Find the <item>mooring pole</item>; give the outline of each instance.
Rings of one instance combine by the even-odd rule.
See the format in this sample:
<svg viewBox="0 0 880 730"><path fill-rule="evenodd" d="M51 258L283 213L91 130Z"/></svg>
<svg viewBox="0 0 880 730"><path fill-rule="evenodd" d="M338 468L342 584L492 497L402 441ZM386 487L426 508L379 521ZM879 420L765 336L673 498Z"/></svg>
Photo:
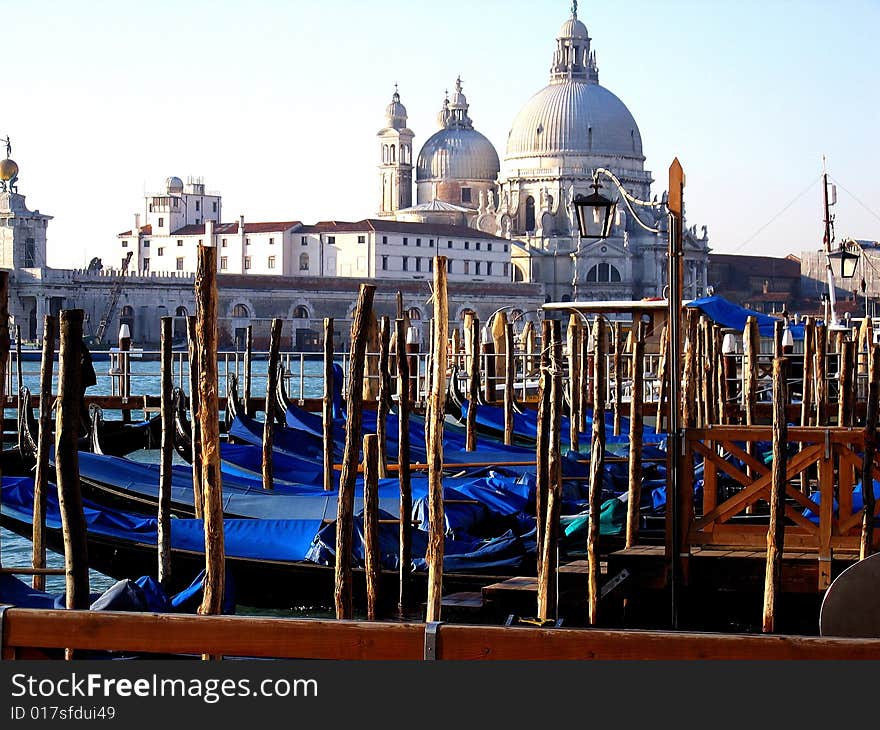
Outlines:
<svg viewBox="0 0 880 730"><path fill-rule="evenodd" d="M546 479L547 483L546 502L546 512L544 523L539 588L539 607L538 618L544 622L557 613L558 559L559 528L562 482L561 445L563 437L561 423L564 385L562 376L563 368L561 322L555 319L551 322L549 382L549 403L548 422L546 426L547 440Z"/></svg>
<svg viewBox="0 0 880 730"><path fill-rule="evenodd" d="M379 539L379 503L378 490L379 470L378 436L374 434L366 434L363 439L363 465L364 499L363 517L364 523L364 568L366 580L367 620L374 621L378 618L379 584L381 561Z"/></svg>
<svg viewBox="0 0 880 730"><path fill-rule="evenodd" d="M480 321L474 314L470 320L470 357L468 363L468 408L466 416L466 451L474 451L477 447L476 421L480 387L480 354L481 350L480 341Z"/></svg>
<svg viewBox="0 0 880 730"><path fill-rule="evenodd" d="M16 348L15 346L16 358L17 392L20 398L21 391L24 385L23 380L22 352L21 343L21 328L19 324L15 324L15 336Z"/></svg>
<svg viewBox="0 0 880 730"><path fill-rule="evenodd" d="M201 432L199 410L199 348L196 315L187 316L187 329L189 364L190 411L193 493L196 518L201 519L204 513L204 497L202 489L202 465Z"/></svg>
<svg viewBox="0 0 880 730"><path fill-rule="evenodd" d="M353 618L352 564L353 517L356 480L361 440L363 381L372 305L376 287L372 284L361 284L351 327L348 389L347 394L347 417L345 427L345 440L341 473L339 483L336 524L335 577L334 600L337 619L349 619Z"/></svg>
<svg viewBox="0 0 880 730"><path fill-rule="evenodd" d="M272 459L275 423L275 406L278 378L280 341L283 321L279 318L273 318L270 333L270 346L266 384L262 446L262 475L263 489L268 490L274 489L273 457Z"/></svg>
<svg viewBox="0 0 880 730"><path fill-rule="evenodd" d="M161 334L161 375L160 408L162 428L161 435L159 495L157 526L158 570L158 582L167 589L171 578L171 504L172 470L174 428L172 352L173 318L168 316L160 318Z"/></svg>
<svg viewBox="0 0 880 730"><path fill-rule="evenodd" d="M405 615L409 609L412 548L412 499L410 475L410 450L409 417L410 404L409 393L409 361L403 349L407 327L405 319L398 317L395 321L397 349L398 444L399 516L399 588L398 611L401 616Z"/></svg>
<svg viewBox="0 0 880 730"><path fill-rule="evenodd" d="M388 460L387 437L387 420L390 412L391 398L390 351L390 318L382 315L379 326L379 357L378 368L379 386L377 399L377 421L376 434L378 438L378 462L379 478L387 478Z"/></svg>
<svg viewBox="0 0 880 730"><path fill-rule="evenodd" d="M600 563L599 545L600 535L600 518L604 477L604 456L606 440L605 417L605 400L607 371L605 352L606 341L605 320L601 314L595 318L593 333L594 349L593 372L593 414L590 452L589 511L587 550L588 564L588 601L589 623L593 626L597 625L599 614L598 606L599 598Z"/></svg>
<svg viewBox="0 0 880 730"><path fill-rule="evenodd" d="M539 360L539 387L537 413L536 440L536 502L535 506L536 522L536 538L539 576L543 563L543 548L548 507L549 477L548 463L549 457L551 402L551 385L552 369L557 366L551 358L551 353L555 344L554 335L554 320L542 319L541 348Z"/></svg>
<svg viewBox="0 0 880 730"><path fill-rule="evenodd" d="M0 452L5 446L5 411L7 392L6 393L7 383L10 343L8 303L9 283L9 270L0 270Z"/></svg>
<svg viewBox="0 0 880 730"><path fill-rule="evenodd" d="M198 409L201 435L202 489L204 504L205 563L206 569L202 602L198 610L200 615L216 615L222 612L225 583L225 557L222 482L220 462L217 341L218 333L217 310L217 250L214 243L212 226L208 225L207 245L198 246L197 272L195 282L199 376L198 383L199 398Z"/></svg>
<svg viewBox="0 0 880 730"><path fill-rule="evenodd" d="M638 542L640 519L641 487L643 474L642 463L643 429L644 417L643 413L644 375L644 322L636 322L635 337L633 337L631 378L630 423L629 437L630 441L628 468L628 493L627 506L626 549L635 546Z"/></svg>
<svg viewBox="0 0 880 730"><path fill-rule="evenodd" d="M509 445L513 444L514 424L514 406L515 392L514 388L515 376L515 360L513 323L507 323L505 327L505 378L504 401L504 444Z"/></svg>
<svg viewBox="0 0 880 730"><path fill-rule="evenodd" d="M323 322L324 339L323 348L323 378L322 423L323 485L325 491L331 491L335 488L334 467L333 410L334 387L334 341L333 337L334 327L334 318L325 318Z"/></svg>
<svg viewBox="0 0 880 730"><path fill-rule="evenodd" d="M773 363L772 480L771 485L769 523L767 533L767 543L762 631L771 634L775 629L778 602L781 595L781 566L784 549L787 454L787 422L786 415L788 358L775 357Z"/></svg>
<svg viewBox="0 0 880 730"><path fill-rule="evenodd" d="M44 319L40 380L39 422L38 429L37 460L34 481L34 506L32 536L32 564L35 569L46 568L45 520L46 506L46 492L49 479L49 454L52 443L51 417L54 399L52 393L53 367L57 322L55 317L45 314ZM45 590L45 575L34 574L32 583L34 590Z"/></svg>
<svg viewBox="0 0 880 730"><path fill-rule="evenodd" d="M433 295L434 310L433 323L433 368L427 425L429 437L429 445L427 450L428 470L428 488L429 526L426 559L428 570L428 584L426 614L426 622L439 621L441 616L441 605L445 528L442 475L443 467L443 443L445 408L448 334L447 258L443 256L434 256Z"/></svg>
<svg viewBox="0 0 880 730"><path fill-rule="evenodd" d="M683 194L685 176L679 160L675 157L669 169L668 209L669 213L668 238L668 310L667 315L669 330L668 349L669 383L667 485L667 501L666 518L667 530L666 555L669 573L671 623L672 629L678 629L679 615L681 529L679 512L680 498L679 493L682 443L681 422L681 347L682 267L683 250L682 244Z"/></svg>
<svg viewBox="0 0 880 730"><path fill-rule="evenodd" d="M250 416L254 415L251 402L252 386L253 337L253 327L249 324L246 328L246 334L244 360L243 367L243 387L244 411L246 415Z"/></svg>
<svg viewBox="0 0 880 730"><path fill-rule="evenodd" d="M880 344L869 343L869 363L868 374L869 382L867 398L864 437L865 442L861 480L861 486L863 502L863 515L860 538L860 559L864 559L873 553L873 541L875 502L873 474L877 443L876 445L880 391Z"/></svg>
<svg viewBox="0 0 880 730"><path fill-rule="evenodd" d="M570 409L569 418L569 440L570 450L576 453L579 449L580 417L580 403L579 392L580 388L579 365L580 348L579 344L581 335L578 314L572 313L569 318L566 334L568 355L568 389Z"/></svg>
<svg viewBox="0 0 880 730"><path fill-rule="evenodd" d="M83 309L72 309L60 311L60 331L58 397L56 413L55 444L56 481L63 534L66 578L66 608L87 610L90 602L87 534L81 492L78 452L81 423L81 370Z"/></svg>

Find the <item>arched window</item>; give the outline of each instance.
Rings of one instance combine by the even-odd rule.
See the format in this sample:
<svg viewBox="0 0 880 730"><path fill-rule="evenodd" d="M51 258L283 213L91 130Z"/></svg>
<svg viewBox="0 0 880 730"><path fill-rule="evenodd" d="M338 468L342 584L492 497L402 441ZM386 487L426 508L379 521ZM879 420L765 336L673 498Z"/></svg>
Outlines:
<svg viewBox="0 0 880 730"><path fill-rule="evenodd" d="M621 281L621 276L619 270L612 265L606 262L601 263L593 266L587 273L587 282L604 283L615 283Z"/></svg>
<svg viewBox="0 0 880 730"><path fill-rule="evenodd" d="M300 271L309 271L309 255L306 253L301 253L299 259L299 267Z"/></svg>
<svg viewBox="0 0 880 730"><path fill-rule="evenodd" d="M246 305L242 304L237 304L233 307L232 314L233 318L245 319L250 317L250 313Z"/></svg>
<svg viewBox="0 0 880 730"><path fill-rule="evenodd" d="M188 313L185 307L180 306L175 309L175 316L173 320L173 337L178 338L186 336L186 325Z"/></svg>
<svg viewBox="0 0 880 730"><path fill-rule="evenodd" d="M410 320L421 320L421 313L418 308L412 307L407 310L407 315Z"/></svg>
<svg viewBox="0 0 880 730"><path fill-rule="evenodd" d="M526 200L525 213L525 231L534 231L536 219L535 216L535 202L534 197L528 196Z"/></svg>
<svg viewBox="0 0 880 730"><path fill-rule="evenodd" d="M293 317L299 319L306 319L310 318L310 313L306 306L302 305L298 305L294 310Z"/></svg>
<svg viewBox="0 0 880 730"><path fill-rule="evenodd" d="M391 163L395 163L396 159L396 147L392 145L389 149L390 151L390 161Z"/></svg>

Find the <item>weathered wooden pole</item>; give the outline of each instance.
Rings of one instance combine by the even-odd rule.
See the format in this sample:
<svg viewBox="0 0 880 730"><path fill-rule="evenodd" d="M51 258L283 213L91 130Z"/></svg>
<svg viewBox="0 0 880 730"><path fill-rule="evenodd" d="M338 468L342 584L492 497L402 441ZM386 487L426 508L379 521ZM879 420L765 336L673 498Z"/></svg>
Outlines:
<svg viewBox="0 0 880 730"><path fill-rule="evenodd" d="M605 426L605 394L606 388L605 345L606 339L604 319L601 315L596 317L593 333L594 349L593 392L593 416L590 455L588 540L587 544L588 566L588 611L589 625L596 626L599 619L599 589L600 567L599 542L600 538L600 519L604 474L604 456L606 439Z"/></svg>
<svg viewBox="0 0 880 730"><path fill-rule="evenodd" d="M275 424L276 394L278 379L280 343L283 321L279 318L273 318L270 331L270 345L267 369L266 388L262 442L262 481L263 489L268 490L274 489L273 455L273 447Z"/></svg>
<svg viewBox="0 0 880 730"><path fill-rule="evenodd" d="M722 353L722 334L720 326L712 324L712 372L714 376L714 393L715 397L714 412L716 424L726 424L727 384L725 376L724 359Z"/></svg>
<svg viewBox="0 0 880 730"><path fill-rule="evenodd" d="M592 355L592 346L589 321L585 319L582 323L579 341L580 347L580 361L578 391L578 427L579 433L585 433L587 429L587 412L591 404L591 397L588 391L590 386L590 366Z"/></svg>
<svg viewBox="0 0 880 730"><path fill-rule="evenodd" d="M17 392L20 395L24 384L23 379L22 351L21 344L21 328L19 324L15 325L16 360Z"/></svg>
<svg viewBox="0 0 880 730"><path fill-rule="evenodd" d="M350 341L349 374L347 392L347 413L342 466L339 483L336 524L335 601L336 619L349 619L353 618L352 564L353 516L358 459L361 443L363 382L372 305L376 287L372 284L361 284L355 311L352 319Z"/></svg>
<svg viewBox="0 0 880 730"><path fill-rule="evenodd" d="M40 390L38 436L35 477L34 478L34 504L32 538L32 564L35 569L46 568L45 520L46 504L46 492L49 479L49 454L52 443L52 433L51 418L54 398L52 392L53 366L57 319L50 315L45 315L44 320L40 379ZM34 574L32 587L37 590L45 590L45 575Z"/></svg>
<svg viewBox="0 0 880 730"><path fill-rule="evenodd" d="M409 389L409 362L407 357L399 356L397 360L398 428L398 460L399 502L399 585L398 612L402 617L409 611L410 597L412 546L412 492L411 494L409 415L410 408ZM399 317L395 322L397 342L402 344L406 335L406 321Z"/></svg>
<svg viewBox="0 0 880 730"><path fill-rule="evenodd" d="M253 341L253 327L249 324L246 328L245 350L243 368L243 391L242 395L244 402L244 411L246 415L251 416L255 415L251 400L252 390Z"/></svg>
<svg viewBox="0 0 880 730"><path fill-rule="evenodd" d="M130 356L131 336L128 324L121 324L118 336L118 346L121 375L121 385L120 390L124 406L122 409L122 419L124 423L131 423L131 412L127 405L128 399L130 396Z"/></svg>
<svg viewBox="0 0 880 730"><path fill-rule="evenodd" d="M157 521L158 581L165 589L169 586L171 575L171 500L174 427L173 382L173 356L172 349L173 327L173 317L168 316L160 318L160 354L161 362L160 403L161 425L159 499Z"/></svg>
<svg viewBox="0 0 880 730"><path fill-rule="evenodd" d="M443 256L434 256L433 295L434 308L433 325L433 370L429 403L429 418L427 422L429 441L427 452L428 468L428 489L429 525L426 558L428 570L428 583L426 613L426 621L440 621L441 611L445 527L442 478L443 462L443 438L445 413L448 315L447 282L447 258Z"/></svg>
<svg viewBox="0 0 880 730"><path fill-rule="evenodd" d="M502 368L505 362L506 349L505 337L507 322L507 316L505 311L501 310L496 312L490 323L491 329L491 334L494 350L494 366L493 371L495 378L493 382L491 393L492 398L490 402L498 402L498 381L502 376Z"/></svg>
<svg viewBox="0 0 880 730"><path fill-rule="evenodd" d="M632 350L630 420L630 441L628 465L628 493L626 538L625 547L630 548L638 543L640 519L641 486L643 473L642 464L643 429L644 357L644 322L635 322L636 327Z"/></svg>
<svg viewBox="0 0 880 730"><path fill-rule="evenodd" d="M56 480L63 535L66 582L66 607L70 609L88 609L90 601L87 533L82 501L78 453L81 423L81 362L84 312L80 308L60 311L60 331L58 397L56 412L55 447Z"/></svg>
<svg viewBox="0 0 880 730"><path fill-rule="evenodd" d="M568 363L568 392L570 408L569 419L569 442L570 450L576 453L579 449L580 415L580 381L579 368L580 346L580 316L576 313L570 313L566 336Z"/></svg>
<svg viewBox="0 0 880 730"><path fill-rule="evenodd" d="M515 353L513 323L507 323L505 341L505 377L504 400L504 442L507 446L513 443L514 427L515 373Z"/></svg>
<svg viewBox="0 0 880 730"><path fill-rule="evenodd" d="M849 339L840 343L839 357L838 390L838 410L837 425L843 427L852 425L853 421L854 399L853 365L855 343Z"/></svg>
<svg viewBox="0 0 880 730"><path fill-rule="evenodd" d="M874 477L874 467L877 445L878 410L880 410L880 363L880 344L869 342L869 352L868 385L864 434L864 449L861 479L861 489L863 501L863 511L860 538L860 559L864 559L873 553L874 514L875 510Z"/></svg>
<svg viewBox="0 0 880 730"><path fill-rule="evenodd" d="M334 462L333 415L334 381L334 341L333 337L334 325L334 318L324 318L323 325L324 338L323 349L323 385L324 383L322 407L323 473L323 485L325 492L335 489Z"/></svg>
<svg viewBox="0 0 880 730"><path fill-rule="evenodd" d="M802 401L800 425L805 426L814 425L815 421L813 410L815 401L815 387L814 383L815 361L815 324L813 318L808 316L804 324L804 343L802 385Z"/></svg>
<svg viewBox="0 0 880 730"><path fill-rule="evenodd" d="M371 311L368 326L367 352L362 393L362 400L369 402L375 402L378 396L380 375L378 365L379 361L380 337L379 322L375 313Z"/></svg>
<svg viewBox="0 0 880 730"><path fill-rule="evenodd" d="M787 358L776 357L773 363L772 475L769 522L767 534L767 547L762 632L773 633L777 615L777 607L781 594L781 566L784 549L786 473L787 467L787 425L785 405L787 401Z"/></svg>
<svg viewBox="0 0 880 730"><path fill-rule="evenodd" d="M387 421L390 411L391 399L390 348L391 331L390 320L389 316L383 316L380 321L379 336L379 356L378 369L379 383L377 409L378 461L379 477L383 478L387 477L388 464L387 441Z"/></svg>
<svg viewBox="0 0 880 730"><path fill-rule="evenodd" d="M665 430L664 423L664 403L668 396L668 355L669 333L668 324L664 324L661 331L657 375L657 405L655 421L657 431L661 432Z"/></svg>
<svg viewBox="0 0 880 730"><path fill-rule="evenodd" d="M474 451L477 447L477 435L476 430L480 383L480 321L475 315L470 318L469 326L470 336L470 348L468 364L468 405L466 417L466 451Z"/></svg>
<svg viewBox="0 0 880 730"><path fill-rule="evenodd" d="M545 621L557 612L556 596L558 559L557 554L562 483L561 450L562 433L561 422L563 402L563 369L561 323L553 319L550 337L549 390L549 411L546 415L547 444L546 473L547 490L546 515L541 545L542 549L538 590L538 618Z"/></svg>
<svg viewBox="0 0 880 730"><path fill-rule="evenodd" d="M495 399L495 390L496 366L495 350L490 328L491 320L485 327L485 337L482 338L481 347L483 366L482 368L484 381L483 384L483 398L486 403L494 403Z"/></svg>
<svg viewBox="0 0 880 730"><path fill-rule="evenodd" d="M379 540L379 498L378 494L379 466L379 439L377 434L366 434L363 439L363 466L364 500L363 516L364 524L364 566L366 582L367 620L374 621L378 619L379 582L381 565L381 558Z"/></svg>
<svg viewBox="0 0 880 730"><path fill-rule="evenodd" d="M544 552L543 547L548 503L549 481L548 463L551 399L551 382L552 370L551 353L557 341L554 336L555 328L561 329L558 321L545 319L542 322L541 349L539 363L539 384L536 432L536 502L535 506L536 522L536 541L539 577L542 569Z"/></svg>
<svg viewBox="0 0 880 730"><path fill-rule="evenodd" d="M622 346L620 334L620 321L614 321L612 328L612 351L613 361L614 383L613 416L613 434L616 436L620 435L621 427L623 384L622 361ZM637 322L633 324L637 327Z"/></svg>
<svg viewBox="0 0 880 730"><path fill-rule="evenodd" d="M828 425L829 410L828 405L827 362L828 332L825 323L818 323L815 329L815 384L816 406L816 426Z"/></svg>
<svg viewBox="0 0 880 730"><path fill-rule="evenodd" d="M814 382L815 362L815 324L813 318L808 316L804 324L804 342L801 409L800 423L801 427L807 427L815 424L814 408L816 387ZM810 486L810 471L806 469L799 474L801 492L808 495ZM803 450L803 441L799 445L799 450Z"/></svg>
<svg viewBox="0 0 880 730"><path fill-rule="evenodd" d="M418 337L418 331L416 327L410 324L408 318L403 318L407 324L406 327L405 350L409 361L408 365L409 379L408 386L410 403L414 404L418 403L419 397L419 359L420 345Z"/></svg>
<svg viewBox="0 0 880 730"><path fill-rule="evenodd" d="M686 428L691 428L696 426L698 422L698 409L697 386L699 356L698 311L693 308L687 308L685 313L686 321L686 349L683 370L683 382L682 425Z"/></svg>
<svg viewBox="0 0 880 730"><path fill-rule="evenodd" d="M200 428L203 511L205 542L205 577L202 603L197 611L202 615L216 615L222 612L225 584L225 554L222 487L222 475L220 461L217 339L218 335L217 304L217 252L211 231L207 238L209 245L198 245L197 271L195 281L196 318L196 337L199 369L198 388L198 411Z"/></svg>
<svg viewBox="0 0 880 730"><path fill-rule="evenodd" d="M202 488L202 444L199 408L199 350L197 320L195 314L187 317L187 329L189 364L190 409L192 463L192 478L194 498L195 516L200 519L204 516L204 496Z"/></svg>

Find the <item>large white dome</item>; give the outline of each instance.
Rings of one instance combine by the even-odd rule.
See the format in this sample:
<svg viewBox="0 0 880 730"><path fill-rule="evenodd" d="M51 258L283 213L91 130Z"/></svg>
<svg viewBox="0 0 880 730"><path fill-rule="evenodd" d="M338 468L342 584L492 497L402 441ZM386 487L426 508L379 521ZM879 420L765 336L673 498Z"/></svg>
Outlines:
<svg viewBox="0 0 880 730"><path fill-rule="evenodd" d="M508 138L505 160L534 157L568 155L628 157L643 159L641 135L634 118L622 101L610 91L596 83L574 79L567 79L547 86L533 96L515 117Z"/></svg>

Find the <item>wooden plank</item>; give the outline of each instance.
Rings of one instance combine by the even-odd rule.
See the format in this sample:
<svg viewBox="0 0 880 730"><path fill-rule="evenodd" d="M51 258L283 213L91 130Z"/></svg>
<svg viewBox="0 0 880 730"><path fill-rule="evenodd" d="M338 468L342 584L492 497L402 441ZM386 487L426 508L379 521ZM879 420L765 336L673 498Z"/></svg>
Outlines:
<svg viewBox="0 0 880 730"><path fill-rule="evenodd" d="M4 657L23 648L52 649L71 642L78 649L193 655L201 653L207 645L221 655L275 658L372 660L421 660L424 656L425 625L421 623L389 623L225 616L196 617L187 615L34 610L14 608L7 610L3 650ZM880 660L880 640L802 636L589 629L547 629L528 627L476 626L464 624L444 624L438 633L437 658L445 660L519 660L534 659L629 660L708 659L771 660Z"/></svg>

